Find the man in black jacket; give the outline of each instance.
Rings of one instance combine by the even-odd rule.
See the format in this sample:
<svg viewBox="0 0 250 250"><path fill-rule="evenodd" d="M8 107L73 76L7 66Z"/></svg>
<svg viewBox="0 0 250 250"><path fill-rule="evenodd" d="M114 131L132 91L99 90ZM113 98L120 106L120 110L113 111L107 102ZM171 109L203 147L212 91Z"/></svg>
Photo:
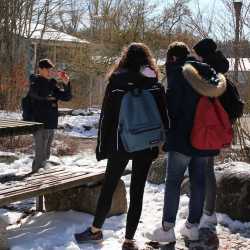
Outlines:
<svg viewBox="0 0 250 250"><path fill-rule="evenodd" d="M71 89L69 80L69 76L63 72L59 72L58 75L63 84L63 90L57 86L57 81L53 78L55 75L52 70L54 67L53 63L48 59L43 59L39 61L39 75L30 75L30 87L29 94L31 98L32 107L32 111L33 121L40 122L44 124L44 128L34 133L35 149L35 157L32 166L32 172L35 172L39 170L39 168L45 167L46 161L50 156L50 149L53 139L54 131L57 127L58 123L58 100L69 101L72 97L71 93Z"/></svg>

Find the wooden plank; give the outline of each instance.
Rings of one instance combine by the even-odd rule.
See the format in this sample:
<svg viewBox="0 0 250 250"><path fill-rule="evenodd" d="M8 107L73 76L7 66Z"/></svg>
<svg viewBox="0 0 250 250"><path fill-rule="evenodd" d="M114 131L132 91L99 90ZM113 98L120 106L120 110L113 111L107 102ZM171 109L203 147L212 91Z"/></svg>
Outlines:
<svg viewBox="0 0 250 250"><path fill-rule="evenodd" d="M51 183L58 181L60 176L60 180L63 178L72 177L72 173L81 175L81 176L89 174L89 172L78 172L74 173L74 172L65 171L62 169L54 173L55 172L49 173L45 172L38 175L37 174L37 178L34 178L34 175L30 177L29 177L28 181L17 181L13 183L14 182L8 182L0 186L0 194L4 194L5 193L13 191L11 190L17 191L21 188L22 189L29 189L34 187L38 185L39 186L40 186L42 181L51 181ZM123 174L123 176L130 174L131 174L131 170L128 170L126 169ZM55 175L56 173L56 177Z"/></svg>
<svg viewBox="0 0 250 250"><path fill-rule="evenodd" d="M5 196L7 197L13 195L25 193L27 191L37 192L35 191L45 187L53 189L54 187L60 183L61 184L66 184L70 182L72 182L79 179L84 180L89 178L89 176L83 178L82 174L77 176L70 176L66 179L50 180L46 182L42 183L39 183L37 186L33 185L29 186L24 189L14 190L8 191L8 192L4 194L3 192L0 196L0 197Z"/></svg>
<svg viewBox="0 0 250 250"><path fill-rule="evenodd" d="M0 124L16 124L31 125L38 125L41 123L31 122L30 122L19 120L3 119L0 119Z"/></svg>
<svg viewBox="0 0 250 250"><path fill-rule="evenodd" d="M66 174L62 176L59 177L61 178L54 178L56 177L49 178L42 180L37 180L33 182L34 181L27 182L23 182L17 185L10 185L1 187L0 194L5 194L9 192L17 192L18 190L22 190L30 188L35 188L36 186L40 186L46 182L50 181L51 182L55 182L59 180L65 179L69 177L76 176L80 176L78 175ZM82 176L84 175L79 175Z"/></svg>
<svg viewBox="0 0 250 250"><path fill-rule="evenodd" d="M31 189L35 189L43 185L53 185L53 183L57 183L57 182L66 180L73 177L80 177L84 178L83 176L87 175L86 174L80 173L65 173L65 175L62 175L58 177L54 176L53 177L53 178L42 179L36 180L34 183L33 181L27 182L23 182L23 185L17 186L16 185L9 188L2 189L2 187L1 186L0 195L7 195L11 193L20 191L21 189L21 192L25 190ZM52 177L51 175L50 177Z"/></svg>
<svg viewBox="0 0 250 250"><path fill-rule="evenodd" d="M16 176L14 178L16 177L21 179L19 180L20 179L18 179L5 182L0 182L0 191L1 189L1 185L4 186L4 185L8 186L12 186L14 182L16 186L18 182L19 184L21 180L22 181L29 180L30 178L35 179L37 179L43 176L48 175L55 174L59 174L60 172L64 172L68 170L62 169L52 169L54 170L49 170L45 172L37 173L35 173L27 177L23 176ZM22 178L23 177L23 179L20 178Z"/></svg>
<svg viewBox="0 0 250 250"><path fill-rule="evenodd" d="M14 136L19 135L30 134L34 132L43 127L43 125L42 123L32 122L28 122L20 120L8 119L0 119L0 136Z"/></svg>
<svg viewBox="0 0 250 250"><path fill-rule="evenodd" d="M36 190L28 190L21 193L17 194L14 193L8 196L0 195L0 206L2 206L19 200L23 200L31 197L43 195L59 191L76 187L78 187L87 183L89 183L99 181L103 179L105 171L99 171L101 172L92 173L85 175L84 178L80 177L74 177L63 181L59 181L57 184L52 187L45 186L45 185L41 186Z"/></svg>
<svg viewBox="0 0 250 250"><path fill-rule="evenodd" d="M0 120L0 124L1 126L14 125L30 126L41 126L44 124L40 123L25 122L19 121L10 121Z"/></svg>
<svg viewBox="0 0 250 250"><path fill-rule="evenodd" d="M18 188L14 187L9 189L5 191L6 190L2 190L0 194L1 195L8 195L12 193L15 193L22 192L25 190L35 190L40 187L43 186L49 186L53 187L55 185L59 182L65 181L70 178L77 177L81 177L82 179L84 175L78 174L80 175L74 175L70 174L72 175L66 175L59 178L49 179L38 182L32 183L34 182L28 183L24 183L25 185L17 187Z"/></svg>
<svg viewBox="0 0 250 250"><path fill-rule="evenodd" d="M35 173L26 177L24 175L22 180L21 177L23 176L18 176L16 177L21 179L19 180L20 179L15 180L11 181L13 180L3 183L0 182L0 184L4 185L13 185L13 182L18 182L22 181L23 182L33 180L42 179L43 177L55 175L60 175L60 173L74 173L74 172L64 169L55 169L57 170L52 170L44 172L39 173ZM87 172L80 171L78 172L85 173L89 173ZM0 189L1 191L1 188ZM1 185L0 186L1 187Z"/></svg>
<svg viewBox="0 0 250 250"><path fill-rule="evenodd" d="M44 124L39 122L25 121L21 120L9 119L0 119L0 125L2 122L6 122L15 123L15 122L25 124L38 125L42 125Z"/></svg>
<svg viewBox="0 0 250 250"><path fill-rule="evenodd" d="M0 126L1 129L13 128L14 126L14 128L17 127L22 127L26 128L25 127L29 128L36 127L34 128L38 127L42 127L42 125L36 124L29 124L13 123L1 123Z"/></svg>
<svg viewBox="0 0 250 250"><path fill-rule="evenodd" d="M23 128L24 129L30 129L37 128L33 125L29 125L17 124L7 124L5 125L0 125L0 130L4 130L16 128L17 129Z"/></svg>
<svg viewBox="0 0 250 250"><path fill-rule="evenodd" d="M14 130L15 128L16 130L25 129L30 130L34 129L38 129L42 128L38 125L26 125L28 126L20 125L21 126L15 125L10 125L8 126L0 127L0 131Z"/></svg>
<svg viewBox="0 0 250 250"><path fill-rule="evenodd" d="M23 128L24 129L33 129L35 128L36 129L41 127L38 125L31 125L15 124L3 124L1 125L0 126L0 130L4 130L16 128L17 129Z"/></svg>

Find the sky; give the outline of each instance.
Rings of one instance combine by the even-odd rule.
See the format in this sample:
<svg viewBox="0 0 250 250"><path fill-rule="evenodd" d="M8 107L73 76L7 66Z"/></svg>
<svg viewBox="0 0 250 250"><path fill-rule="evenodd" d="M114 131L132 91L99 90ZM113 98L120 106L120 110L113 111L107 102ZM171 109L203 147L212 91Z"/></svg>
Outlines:
<svg viewBox="0 0 250 250"><path fill-rule="evenodd" d="M197 7L197 2L199 3L201 10L209 9L209 10L213 9L214 6L215 10L218 10L218 8L222 8L221 5L220 1L216 0L191 0L189 4L190 8L195 10Z"/></svg>
<svg viewBox="0 0 250 250"><path fill-rule="evenodd" d="M197 10L197 4L198 2L201 10L202 11L207 10L212 11L214 7L216 12L217 10L222 8L222 6L221 1L217 0L190 0L189 6L192 11L196 12ZM154 2L158 4L160 10L162 7L163 6L167 6L168 4L173 2L173 0L163 0L165 1L159 0L154 0Z"/></svg>
<svg viewBox="0 0 250 250"><path fill-rule="evenodd" d="M228 14L228 11L224 5L221 0L190 0L188 5L192 13L194 13L194 16L199 13L202 13L202 17L204 24L207 20L208 23L211 19L212 21L212 29L210 33L209 34L215 39L222 39L226 38L221 36L227 36L228 39L231 34L231 32L230 28L225 30L225 32L221 33L220 34L222 28L223 29L222 25L232 21L231 19L231 15ZM175 1L173 0L153 0L160 4L159 5L159 10L162 9L162 6L167 6L173 3ZM199 17L195 17L195 19L199 20Z"/></svg>
<svg viewBox="0 0 250 250"><path fill-rule="evenodd" d="M200 7L203 8L210 7L212 6L214 1L212 0L198 0ZM191 0L189 5L191 6L189 7L194 7L196 5L197 1L197 0ZM219 2L217 1L219 0L215 1L215 2Z"/></svg>

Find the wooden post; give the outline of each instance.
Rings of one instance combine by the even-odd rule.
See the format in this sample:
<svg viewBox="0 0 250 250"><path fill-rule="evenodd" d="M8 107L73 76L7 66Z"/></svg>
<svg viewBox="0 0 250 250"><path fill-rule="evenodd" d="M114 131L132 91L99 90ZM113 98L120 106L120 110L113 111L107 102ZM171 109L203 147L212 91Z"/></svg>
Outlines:
<svg viewBox="0 0 250 250"><path fill-rule="evenodd" d="M43 196L38 196L40 197L36 197L36 211L42 212L43 210L43 203L44 199L43 201Z"/></svg>
<svg viewBox="0 0 250 250"><path fill-rule="evenodd" d="M33 73L36 73L37 61L37 44L35 41L34 46L34 52L33 65L32 64L33 68Z"/></svg>
<svg viewBox="0 0 250 250"><path fill-rule="evenodd" d="M57 58L56 60L57 55L57 51L56 44L55 42L53 49L53 63L56 64L56 63Z"/></svg>
<svg viewBox="0 0 250 250"><path fill-rule="evenodd" d="M92 98L93 92L92 94L93 90L93 77L91 73L90 79L90 83L89 98L89 108L91 108L93 103L92 102Z"/></svg>
<svg viewBox="0 0 250 250"><path fill-rule="evenodd" d="M240 59L239 50L240 32L240 26L241 12L242 6L243 4L241 0L234 0L233 5L234 3L235 15L236 19L235 20L236 24L235 29L235 39L234 50L235 54L234 71L234 80L235 84L238 84L239 82L239 65ZM234 131L235 131L233 140L233 144L236 145L238 137L240 137L239 131L240 130L236 127L240 125L240 119L234 126Z"/></svg>
<svg viewBox="0 0 250 250"><path fill-rule="evenodd" d="M240 1L234 1L235 14L236 20L235 19L236 24L235 31L235 39L234 50L235 54L234 71L234 80L236 84L238 83L239 79L238 80L239 62L239 50L240 32L240 26L241 12L242 4L244 4Z"/></svg>

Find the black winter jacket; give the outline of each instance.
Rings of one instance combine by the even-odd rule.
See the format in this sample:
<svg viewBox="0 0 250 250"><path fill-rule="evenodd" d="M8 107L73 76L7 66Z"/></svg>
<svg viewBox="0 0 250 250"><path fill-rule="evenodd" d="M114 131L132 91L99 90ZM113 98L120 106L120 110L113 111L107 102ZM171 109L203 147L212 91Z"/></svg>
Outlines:
<svg viewBox="0 0 250 250"><path fill-rule="evenodd" d="M68 85L64 85L64 89L60 89L57 85L57 81L53 79L49 80L39 75L30 75L30 85L29 94L31 98L32 106L33 119L35 122L39 122L43 123L46 129L56 129L58 125L58 100L68 101L72 98L71 91L70 82ZM57 99L53 101L48 100L49 95Z"/></svg>
<svg viewBox="0 0 250 250"><path fill-rule="evenodd" d="M191 135L196 109L200 96L217 97L223 94L226 88L226 81L224 76L220 74L216 75L212 69L206 64L195 62L180 61L167 67L167 76L168 84L166 93L166 97L169 117L170 117L170 129L168 130L166 142L164 149L167 151L175 151L192 157L205 156L214 156L220 152L216 150L198 150L192 147L191 142Z"/></svg>
<svg viewBox="0 0 250 250"><path fill-rule="evenodd" d="M118 129L119 117L120 108L122 99L125 93L133 88L150 89L150 90L154 97L160 112L165 129L167 130L169 126L168 123L168 119L167 115L164 88L158 81L156 77L147 77L137 72L130 72L126 70L122 70L122 71L114 73L110 78L106 90L103 102L100 118L96 152L96 157L98 161L103 159L110 158L115 154L121 154L126 155L130 160L136 153L129 153L125 151L120 138ZM158 155L158 147L154 147L156 148L144 150L146 154L152 154L152 158L156 158Z"/></svg>

